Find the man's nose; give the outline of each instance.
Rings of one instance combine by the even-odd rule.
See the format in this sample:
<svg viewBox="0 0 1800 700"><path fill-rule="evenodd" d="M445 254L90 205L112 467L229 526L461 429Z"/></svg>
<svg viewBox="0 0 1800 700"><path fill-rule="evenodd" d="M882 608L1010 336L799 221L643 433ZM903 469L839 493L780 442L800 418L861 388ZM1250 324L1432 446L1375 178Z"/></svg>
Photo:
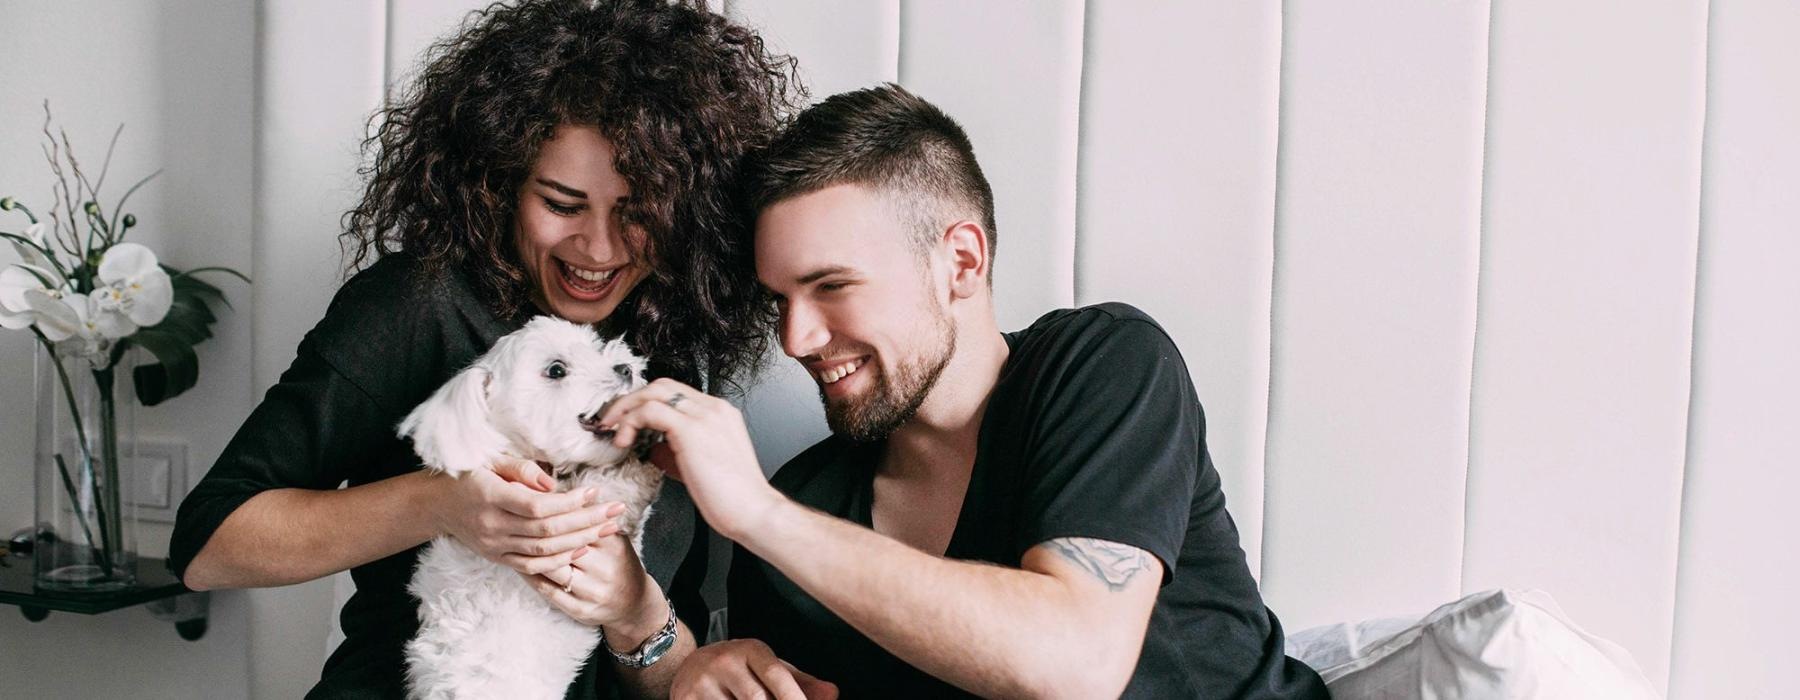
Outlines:
<svg viewBox="0 0 1800 700"><path fill-rule="evenodd" d="M829 335L819 314L804 304L789 303L781 314L781 339L784 352L791 357L798 358L813 354L823 349L829 339Z"/></svg>

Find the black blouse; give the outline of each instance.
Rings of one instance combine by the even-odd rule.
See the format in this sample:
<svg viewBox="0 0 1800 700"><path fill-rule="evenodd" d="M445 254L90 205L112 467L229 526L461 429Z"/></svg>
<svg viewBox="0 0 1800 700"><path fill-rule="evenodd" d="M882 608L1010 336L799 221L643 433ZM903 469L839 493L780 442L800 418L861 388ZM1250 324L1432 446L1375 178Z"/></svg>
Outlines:
<svg viewBox="0 0 1800 700"><path fill-rule="evenodd" d="M394 253L354 276L337 293L323 319L301 341L294 361L242 425L212 468L181 504L169 549L170 570L180 577L216 529L237 507L264 490L282 488L335 489L341 484L362 485L422 468L409 443L395 434L400 420L450 377L486 351L496 339L524 325L530 313L503 320L486 307L465 278L454 272L428 276L412 257ZM405 590L420 550L416 548L351 569L357 590L343 608L340 620L346 639L326 662L321 678L307 698L402 697L404 686L404 643L418 631L417 602ZM705 630L706 607L699 594L706 558L705 527L680 483L666 480L644 535L643 565L667 592L690 629ZM569 697L593 698L616 695L610 659L592 658L569 691Z"/></svg>

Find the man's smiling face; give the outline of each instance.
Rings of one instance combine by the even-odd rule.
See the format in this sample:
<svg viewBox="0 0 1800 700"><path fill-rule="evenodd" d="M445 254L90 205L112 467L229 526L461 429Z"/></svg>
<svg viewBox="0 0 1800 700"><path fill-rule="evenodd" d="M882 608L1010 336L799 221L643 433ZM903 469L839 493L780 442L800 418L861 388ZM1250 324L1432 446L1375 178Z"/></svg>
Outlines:
<svg viewBox="0 0 1800 700"><path fill-rule="evenodd" d="M784 352L804 365L818 384L832 432L859 440L881 440L911 418L928 395L955 351L956 332L947 308L948 292L929 256L922 256L914 242L921 232L908 230L909 217L900 216L893 198L861 185L835 185L777 202L763 210L757 220L755 253L758 277L776 296L781 317L780 335Z"/></svg>

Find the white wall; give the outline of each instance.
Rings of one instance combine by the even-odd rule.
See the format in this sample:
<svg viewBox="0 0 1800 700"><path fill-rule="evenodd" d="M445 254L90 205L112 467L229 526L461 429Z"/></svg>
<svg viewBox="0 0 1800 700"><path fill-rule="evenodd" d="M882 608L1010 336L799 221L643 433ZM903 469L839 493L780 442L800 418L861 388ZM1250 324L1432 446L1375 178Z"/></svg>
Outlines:
<svg viewBox="0 0 1800 700"><path fill-rule="evenodd" d="M177 268L219 264L250 271L255 20L252 4L191 1L155 3L0 3L0 155L0 191L30 203L48 203L49 181L38 132L46 99L87 166L96 168L116 125L125 124L105 190L115 200L133 180L161 168L163 174L133 197L130 207L141 223L131 234ZM240 698L252 690L251 614L244 593L214 596L210 631L199 643L180 640L170 624L156 622L141 608L92 618L57 612L41 623L28 623L11 606L0 610L0 678L6 678L4 695L22 697ZM201 381L192 391L159 407L139 411L139 435L183 441L196 471L211 463L251 407L252 321L249 293L241 283L221 283L238 308L221 314L212 339L200 347ZM9 533L32 522L30 335L0 332L0 530ZM143 554L166 554L167 526L145 526L138 535ZM9 213L0 226L17 231L19 220Z"/></svg>
<svg viewBox="0 0 1800 700"><path fill-rule="evenodd" d="M1800 346L1800 234L1800 56L1792 46L1800 12L1783 0L1687 0L1649 5L1602 0L1184 2L736 0L725 5L798 57L816 97L892 79L919 91L965 122L999 197L998 287L1004 324L1019 327L1048 306L1121 299L1150 310L1181 344L1208 412L1210 444L1253 567L1289 628L1425 609L1466 592L1501 585L1546 588L1589 630L1622 643L1674 697L1776 697L1782 632L1800 621L1784 582L1800 571L1784 496L1800 487L1792 470ZM34 164L35 101L49 95L78 139L100 141L115 120L129 121L120 169L170 168L138 212L178 265L222 262L253 268L259 283L205 351L201 389L146 423L189 439L203 467L322 311L335 285L335 220L354 195L354 143L365 118L423 47L478 0L265 0L254 21L245 5L0 4L8 48L0 99L0 162ZM316 677L331 602L327 585L225 596L207 645L184 646L138 611L29 627L0 611L0 676L14 677L9 646L71 651L97 633L139 639L158 661L132 668L154 695L191 696L194 673L148 674L149 665L191 663L257 697L295 697ZM746 404L764 462L774 465L823 433L813 388L781 362ZM30 451L18 403L30 392L21 339L0 335L0 455ZM48 695L92 694L124 680L46 675ZM0 487L0 527L29 521L29 495ZM37 170L7 166L0 191L38 185ZM25 459L0 457L0 475L29 479ZM79 55L66 52L79 32L106 37Z"/></svg>

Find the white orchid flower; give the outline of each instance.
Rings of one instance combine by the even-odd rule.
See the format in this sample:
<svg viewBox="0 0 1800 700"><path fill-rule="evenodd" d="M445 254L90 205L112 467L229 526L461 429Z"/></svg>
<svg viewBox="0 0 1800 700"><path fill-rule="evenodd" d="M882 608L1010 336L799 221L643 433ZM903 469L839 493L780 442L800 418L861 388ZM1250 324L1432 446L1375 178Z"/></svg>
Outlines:
<svg viewBox="0 0 1800 700"><path fill-rule="evenodd" d="M0 270L0 328L9 329L21 329L29 326L37 320L35 314L25 301L25 291L32 289L43 289L41 282L23 267L15 264Z"/></svg>
<svg viewBox="0 0 1800 700"><path fill-rule="evenodd" d="M35 324L47 339L54 343L79 342L79 353L97 363L111 344L111 337L104 332L107 328L95 301L88 295L77 293L63 293L39 288L27 291L24 296L37 317Z"/></svg>
<svg viewBox="0 0 1800 700"><path fill-rule="evenodd" d="M94 323L104 337L115 339L135 333L138 328L156 325L165 317L172 305L173 287L169 275L160 267L154 254L148 247L134 243L119 243L106 251L98 268L98 284L91 296L95 313Z"/></svg>
<svg viewBox="0 0 1800 700"><path fill-rule="evenodd" d="M17 329L26 327L35 321L35 313L26 301L25 292L29 290L40 290L48 292L54 299L71 290L45 285L46 280L53 283L61 278L57 274L40 266L28 263L14 263L0 270L0 328Z"/></svg>

